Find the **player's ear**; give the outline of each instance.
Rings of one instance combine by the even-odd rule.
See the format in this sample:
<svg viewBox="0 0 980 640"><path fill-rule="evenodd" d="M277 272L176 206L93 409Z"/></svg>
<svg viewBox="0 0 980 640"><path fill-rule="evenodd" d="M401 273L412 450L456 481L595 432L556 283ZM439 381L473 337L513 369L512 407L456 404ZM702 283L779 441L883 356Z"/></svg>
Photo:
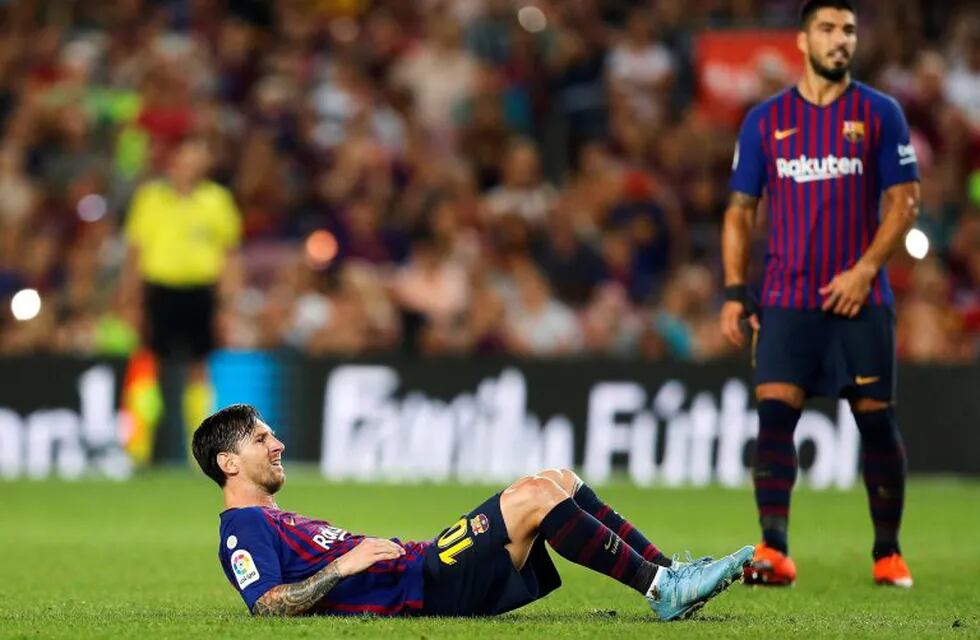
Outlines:
<svg viewBox="0 0 980 640"><path fill-rule="evenodd" d="M216 459L219 468L228 476L238 475L239 470L237 456L228 452L219 452Z"/></svg>
<svg viewBox="0 0 980 640"><path fill-rule="evenodd" d="M802 53L806 56L809 56L808 37L805 28L798 31L797 36L797 46L801 53Z"/></svg>

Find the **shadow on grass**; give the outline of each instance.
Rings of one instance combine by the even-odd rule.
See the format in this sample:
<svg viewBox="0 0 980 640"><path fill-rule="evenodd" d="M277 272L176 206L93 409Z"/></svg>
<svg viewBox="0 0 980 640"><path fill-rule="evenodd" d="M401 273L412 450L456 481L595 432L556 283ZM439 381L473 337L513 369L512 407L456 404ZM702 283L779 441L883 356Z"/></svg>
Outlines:
<svg viewBox="0 0 980 640"><path fill-rule="evenodd" d="M594 610L578 612L513 612L502 616L479 618L503 625L538 624L548 623L559 624L576 624L586 622L604 622L616 624L662 624L653 614L633 613L623 613L613 610ZM677 621L669 624L716 623L731 623L740 620L739 616L724 614L699 614L689 620ZM460 620L473 620L477 618L438 618L443 621Z"/></svg>

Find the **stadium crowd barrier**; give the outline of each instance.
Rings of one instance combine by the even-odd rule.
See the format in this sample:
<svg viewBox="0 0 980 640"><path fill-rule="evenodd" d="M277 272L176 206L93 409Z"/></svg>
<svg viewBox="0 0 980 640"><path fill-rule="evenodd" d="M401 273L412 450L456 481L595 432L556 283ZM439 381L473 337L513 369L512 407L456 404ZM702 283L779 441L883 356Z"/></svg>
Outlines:
<svg viewBox="0 0 980 640"><path fill-rule="evenodd" d="M750 480L751 449L757 427L748 364L740 360L699 363L592 360L529 361L508 359L415 359L325 360L278 353L223 352L213 355L211 369L217 406L246 401L256 405L287 442L290 458L317 464L327 479L496 482L547 467L574 466L591 482L601 483L619 476L641 486L746 485ZM0 478L101 475L125 479L133 470L126 446L138 425L140 400L124 361L45 357L0 358ZM913 473L979 474L980 367L906 365L900 367L897 410ZM807 406L797 431L803 483L814 488L848 488L859 480L859 437L845 402L823 401Z"/></svg>

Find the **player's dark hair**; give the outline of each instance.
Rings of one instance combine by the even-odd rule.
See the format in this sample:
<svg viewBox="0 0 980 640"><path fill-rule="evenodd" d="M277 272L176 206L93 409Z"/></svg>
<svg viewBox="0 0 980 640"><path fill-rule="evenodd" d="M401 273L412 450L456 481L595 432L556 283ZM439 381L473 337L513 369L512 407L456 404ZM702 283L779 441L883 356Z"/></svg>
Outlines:
<svg viewBox="0 0 980 640"><path fill-rule="evenodd" d="M856 15L857 13L854 4L851 0L806 0L802 5L800 11L800 28L805 31L808 27L813 14L820 9L829 8L848 11Z"/></svg>
<svg viewBox="0 0 980 640"><path fill-rule="evenodd" d="M246 404L235 404L224 408L205 419L195 431L193 435L192 448L193 454L203 472L217 483L220 487L224 487L227 477L217 463L217 454L224 452L237 452L239 443L251 433L261 417L255 408Z"/></svg>

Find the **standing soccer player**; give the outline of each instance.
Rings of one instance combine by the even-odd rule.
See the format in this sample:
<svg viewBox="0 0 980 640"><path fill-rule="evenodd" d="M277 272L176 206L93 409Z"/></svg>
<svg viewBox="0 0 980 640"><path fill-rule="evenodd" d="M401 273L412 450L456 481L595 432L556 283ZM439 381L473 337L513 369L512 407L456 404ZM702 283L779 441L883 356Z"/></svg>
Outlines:
<svg viewBox="0 0 980 640"><path fill-rule="evenodd" d="M786 585L794 583L797 569L788 554L787 530L790 495L798 470L793 434L807 396L845 397L850 403L861 436L863 472L874 530L873 575L876 583L910 587L913 579L901 556L898 535L904 501L905 453L894 415L895 357L893 295L883 268L916 218L919 199L918 171L906 121L896 100L849 78L849 67L856 48L856 11L849 0L808 0L802 7L798 46L804 55L805 73L797 85L774 96L752 109L743 122L734 158L730 200L722 227L726 301L721 313L722 331L737 346L745 344L741 323L746 320L755 333L755 371L759 427L753 479L763 538L745 575L748 583ZM753 301L746 278L751 229L762 188L767 190L769 219L768 247L760 303Z"/></svg>

